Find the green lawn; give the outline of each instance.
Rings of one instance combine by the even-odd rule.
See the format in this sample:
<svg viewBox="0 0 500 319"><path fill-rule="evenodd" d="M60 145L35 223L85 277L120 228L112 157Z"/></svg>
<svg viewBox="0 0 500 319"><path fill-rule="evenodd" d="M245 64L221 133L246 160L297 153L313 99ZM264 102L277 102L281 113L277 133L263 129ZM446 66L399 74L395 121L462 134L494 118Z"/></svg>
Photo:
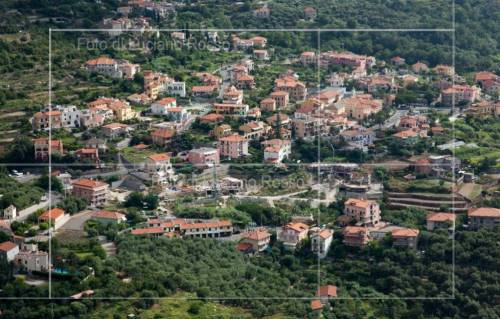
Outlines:
<svg viewBox="0 0 500 319"><path fill-rule="evenodd" d="M132 163L142 163L149 156L155 153L155 152L146 149L142 150L137 150L132 147L126 147L128 148L124 148L121 152L124 158L128 161Z"/></svg>

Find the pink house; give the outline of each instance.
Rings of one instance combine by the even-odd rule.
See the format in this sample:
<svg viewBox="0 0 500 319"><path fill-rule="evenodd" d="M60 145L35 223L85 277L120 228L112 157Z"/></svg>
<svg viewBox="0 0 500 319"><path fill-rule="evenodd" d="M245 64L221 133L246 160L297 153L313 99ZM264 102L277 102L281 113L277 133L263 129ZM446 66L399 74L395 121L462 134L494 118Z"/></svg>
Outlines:
<svg viewBox="0 0 500 319"><path fill-rule="evenodd" d="M243 136L237 135L229 135L219 139L219 143L218 148L221 156L232 158L237 158L248 155L248 141Z"/></svg>
<svg viewBox="0 0 500 319"><path fill-rule="evenodd" d="M365 226L373 226L377 225L380 221L380 208L377 202L369 200L364 200L360 199L350 198L345 203L344 214L350 217L357 222L357 224Z"/></svg>
<svg viewBox="0 0 500 319"><path fill-rule="evenodd" d="M193 149L188 153L188 160L190 164L197 165L208 165L219 164L220 161L219 156L219 150L214 148L202 147L203 148Z"/></svg>

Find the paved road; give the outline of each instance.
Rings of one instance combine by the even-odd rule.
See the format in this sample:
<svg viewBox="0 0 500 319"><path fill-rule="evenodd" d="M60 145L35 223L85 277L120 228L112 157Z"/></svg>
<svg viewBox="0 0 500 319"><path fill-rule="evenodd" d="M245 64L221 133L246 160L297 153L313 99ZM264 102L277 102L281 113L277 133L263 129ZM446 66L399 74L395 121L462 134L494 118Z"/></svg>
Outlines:
<svg viewBox="0 0 500 319"><path fill-rule="evenodd" d="M396 111L390 118L386 120L382 126L384 129L388 129L395 126L399 124L400 119L408 113L408 110L396 110Z"/></svg>
<svg viewBox="0 0 500 319"><path fill-rule="evenodd" d="M39 202L41 203L29 207L25 209L18 212L18 216L15 221L23 221L28 218L27 217L35 212L39 209L43 209L48 207L49 205L49 199L45 200L47 201ZM61 196L57 194L52 194L51 199L51 207L55 207L60 201L61 200Z"/></svg>
<svg viewBox="0 0 500 319"><path fill-rule="evenodd" d="M85 211L72 215L69 219L58 231L70 230L77 231L83 231L85 222L89 220L93 211Z"/></svg>

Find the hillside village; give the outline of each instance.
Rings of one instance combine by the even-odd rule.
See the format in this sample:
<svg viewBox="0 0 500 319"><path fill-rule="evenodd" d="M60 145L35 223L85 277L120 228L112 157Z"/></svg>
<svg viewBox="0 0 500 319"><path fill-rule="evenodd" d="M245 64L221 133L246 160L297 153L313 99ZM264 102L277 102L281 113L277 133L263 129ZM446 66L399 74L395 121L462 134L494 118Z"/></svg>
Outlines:
<svg viewBox="0 0 500 319"><path fill-rule="evenodd" d="M24 140L11 141L36 165L19 165L1 172L10 187L2 187L0 229L5 238L0 244L0 251L11 267L12 275L35 287L48 282L51 277L63 282L77 279L82 283L96 277L90 255L108 259L120 253L120 238L176 241L211 240L226 244L243 257L257 262L263 256L293 256L295 264L328 264L369 249L395 249L424 258L433 232L452 242L456 231L473 232L499 227L500 209L494 204L498 197L498 159L461 123L498 123L500 112L500 77L491 71L478 71L471 75L460 74L450 65L407 60L397 55L385 61L354 52L309 47L286 57L270 32L176 31L156 31L150 15L163 18L175 13L176 5L165 1L128 1L112 16L101 20L109 38L150 36L160 32L189 56L188 44L207 38L207 59L218 59L202 70L194 58L183 62L184 75L172 74L133 54L88 51L88 60L75 59L75 78L80 76L83 90L88 81L135 86L139 90L88 96L70 103L55 90L52 104L45 104L29 117L30 131L23 134ZM334 298L349 296L343 282L328 279L316 289L309 289L308 312L318 314L331 308ZM255 19L268 19L272 12L266 4L253 10ZM95 288L89 288L64 297L78 300L93 296ZM116 269L120 281L137 280L132 273ZM305 7L304 20L317 19L314 7ZM58 239L60 247L49 249L51 239ZM14 188L23 189L25 194L8 194Z"/></svg>

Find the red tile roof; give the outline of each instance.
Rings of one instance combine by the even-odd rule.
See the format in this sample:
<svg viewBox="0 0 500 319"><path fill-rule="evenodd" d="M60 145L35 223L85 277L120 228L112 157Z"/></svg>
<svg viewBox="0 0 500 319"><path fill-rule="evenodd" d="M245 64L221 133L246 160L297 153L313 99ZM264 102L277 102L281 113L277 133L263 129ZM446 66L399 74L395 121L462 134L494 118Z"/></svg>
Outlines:
<svg viewBox="0 0 500 319"><path fill-rule="evenodd" d="M150 159L156 162L161 161L163 161L170 160L170 156L166 153L161 153L159 154L155 154L148 156L148 159Z"/></svg>
<svg viewBox="0 0 500 319"><path fill-rule="evenodd" d="M468 216L471 217L485 217L500 218L500 209L496 208L482 207L480 208L473 208L468 211Z"/></svg>
<svg viewBox="0 0 500 319"><path fill-rule="evenodd" d="M441 222L448 221L453 221L456 219L456 215L452 213L448 213L438 212L436 213L432 213L428 215L427 214L426 220L429 221Z"/></svg>
<svg viewBox="0 0 500 319"><path fill-rule="evenodd" d="M419 230L406 228L407 229L397 229L392 231L392 236L395 237L417 237L419 233Z"/></svg>
<svg viewBox="0 0 500 319"><path fill-rule="evenodd" d="M41 215L39 216L39 220L47 221L50 219L54 219L54 220L64 215L65 211L59 208L54 208L45 212Z"/></svg>
<svg viewBox="0 0 500 319"><path fill-rule="evenodd" d="M323 307L323 305L320 300L312 300L310 304L311 308L311 310L315 311L318 310L322 309Z"/></svg>
<svg viewBox="0 0 500 319"><path fill-rule="evenodd" d="M7 252L13 249L18 246L18 245L10 241L5 241L7 242L0 243L0 251Z"/></svg>
<svg viewBox="0 0 500 319"><path fill-rule="evenodd" d="M88 179L81 179L74 182L73 181L73 186L88 188L95 188L105 186L109 184L100 181Z"/></svg>
<svg viewBox="0 0 500 319"><path fill-rule="evenodd" d="M337 287L333 285L323 285L325 286L320 286L316 293L316 296L321 297L337 297Z"/></svg>

